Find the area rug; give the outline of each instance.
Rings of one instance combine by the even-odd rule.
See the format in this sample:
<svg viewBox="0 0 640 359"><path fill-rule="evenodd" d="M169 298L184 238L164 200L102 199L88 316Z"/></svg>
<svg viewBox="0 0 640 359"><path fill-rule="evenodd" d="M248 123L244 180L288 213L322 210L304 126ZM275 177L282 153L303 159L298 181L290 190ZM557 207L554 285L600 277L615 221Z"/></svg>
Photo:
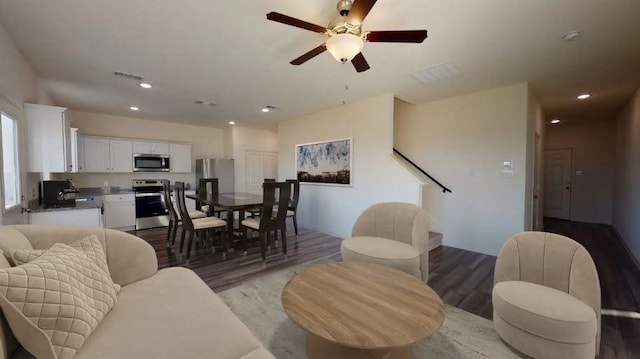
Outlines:
<svg viewBox="0 0 640 359"><path fill-rule="evenodd" d="M313 264L305 264L266 275L220 293L220 297L270 351L279 359L305 359L305 332L288 318L281 305L281 293L284 286L291 277ZM416 344L414 348L414 358L441 358L445 359L474 358L497 358L504 359L521 357L509 349L497 336L491 321L448 305L447 304L445 322L437 334Z"/></svg>

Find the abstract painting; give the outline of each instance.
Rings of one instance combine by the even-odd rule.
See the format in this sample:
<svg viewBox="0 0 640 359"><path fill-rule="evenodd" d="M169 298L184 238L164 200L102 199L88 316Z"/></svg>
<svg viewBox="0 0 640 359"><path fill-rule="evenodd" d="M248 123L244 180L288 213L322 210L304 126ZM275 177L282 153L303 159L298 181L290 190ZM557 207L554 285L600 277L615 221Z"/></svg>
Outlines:
<svg viewBox="0 0 640 359"><path fill-rule="evenodd" d="M352 138L326 141L296 145L296 167L297 177L300 183L335 185L339 185L348 186L352 185L351 171L352 167Z"/></svg>

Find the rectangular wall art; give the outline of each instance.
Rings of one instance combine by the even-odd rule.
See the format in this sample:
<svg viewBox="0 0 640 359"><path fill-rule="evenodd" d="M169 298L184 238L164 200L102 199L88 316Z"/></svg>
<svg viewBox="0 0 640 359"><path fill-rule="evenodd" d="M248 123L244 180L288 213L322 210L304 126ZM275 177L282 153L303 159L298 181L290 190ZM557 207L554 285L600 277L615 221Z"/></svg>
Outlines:
<svg viewBox="0 0 640 359"><path fill-rule="evenodd" d="M351 173L352 167L352 138L341 139L296 145L296 168L298 180L303 183L350 186L352 183Z"/></svg>

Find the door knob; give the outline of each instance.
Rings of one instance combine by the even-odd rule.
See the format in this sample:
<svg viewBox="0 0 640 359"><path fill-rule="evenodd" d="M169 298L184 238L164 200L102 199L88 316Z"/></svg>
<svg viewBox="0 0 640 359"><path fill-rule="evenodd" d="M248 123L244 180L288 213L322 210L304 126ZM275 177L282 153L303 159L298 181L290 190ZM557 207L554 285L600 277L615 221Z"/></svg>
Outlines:
<svg viewBox="0 0 640 359"><path fill-rule="evenodd" d="M566 190L570 190L570 186L568 186L567 185Z"/></svg>

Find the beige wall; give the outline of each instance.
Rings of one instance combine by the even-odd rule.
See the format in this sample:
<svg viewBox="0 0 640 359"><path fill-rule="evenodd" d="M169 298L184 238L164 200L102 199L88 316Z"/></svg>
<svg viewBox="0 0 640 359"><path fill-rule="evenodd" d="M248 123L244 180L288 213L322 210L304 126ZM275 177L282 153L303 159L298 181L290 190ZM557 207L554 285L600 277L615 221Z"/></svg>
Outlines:
<svg viewBox="0 0 640 359"><path fill-rule="evenodd" d="M235 190L238 192L247 192L246 181L246 175L247 171L246 164L246 151L251 150L269 152L278 152L278 136L276 132L267 130L255 129L236 126L232 126L230 133L230 146L227 147L231 149L235 165Z"/></svg>
<svg viewBox="0 0 640 359"><path fill-rule="evenodd" d="M611 224L612 216L614 181L615 149L615 122L604 119L600 121L582 121L547 126L546 149L564 149L569 148L573 149L571 187L571 205L570 220L583 222ZM582 171L582 175L577 175L577 171Z"/></svg>
<svg viewBox="0 0 640 359"><path fill-rule="evenodd" d="M402 165L391 156L393 143L393 114L394 102L392 95L384 95L305 116L294 120L283 121L278 124L278 175L280 180L296 177L295 160L295 145L300 144L349 137L353 138L352 177L353 187L345 187L302 184L300 201L298 209L299 224L303 227L344 238L350 236L353 224L358 215L371 204L387 201L397 201L421 204L421 183Z"/></svg>
<svg viewBox="0 0 640 359"><path fill-rule="evenodd" d="M516 85L483 91L466 95L418 105L413 105L400 101L396 101L395 145L398 149L441 182L452 189L453 193L441 194L436 206L428 208L444 228L444 241L446 245L496 255L505 240L515 233L525 230L527 165L527 141L530 134L528 124L529 89L526 83ZM510 178L501 175L502 162L507 160L513 161L514 173Z"/></svg>
<svg viewBox="0 0 640 359"><path fill-rule="evenodd" d="M0 23L0 106L2 110L8 112L17 117L19 121L21 164L22 169L26 169L26 147L22 112L24 103L52 104L52 100L41 85L36 73L20 52L2 25ZM23 179L21 189L23 194L28 197L31 195L31 188L35 188L41 176L35 174L28 174L23 171L22 175ZM4 214L0 213L0 222L4 224L21 223L25 217L19 213L10 213Z"/></svg>
<svg viewBox="0 0 640 359"><path fill-rule="evenodd" d="M640 89L638 89L621 114L617 122L616 174L613 216L613 225L632 253L638 263L640 260L640 132Z"/></svg>
<svg viewBox="0 0 640 359"><path fill-rule="evenodd" d="M180 124L142 119L76 111L71 111L72 121L72 127L77 127L82 135L89 135L170 141L192 143L192 159L203 158L224 158L224 131L217 128ZM76 174L62 174L54 175L53 178L71 178L77 187L102 187L106 181L109 186L130 187L133 179L145 179L166 178L172 181L183 181L195 187L195 174L159 174L147 173L125 174L110 174L78 173Z"/></svg>
<svg viewBox="0 0 640 359"><path fill-rule="evenodd" d="M81 134L90 135L145 139L192 143L192 158L219 158L224 156L224 145L223 130L216 128L158 121L149 120L130 117L123 117L76 111L72 111L72 126L78 128Z"/></svg>

